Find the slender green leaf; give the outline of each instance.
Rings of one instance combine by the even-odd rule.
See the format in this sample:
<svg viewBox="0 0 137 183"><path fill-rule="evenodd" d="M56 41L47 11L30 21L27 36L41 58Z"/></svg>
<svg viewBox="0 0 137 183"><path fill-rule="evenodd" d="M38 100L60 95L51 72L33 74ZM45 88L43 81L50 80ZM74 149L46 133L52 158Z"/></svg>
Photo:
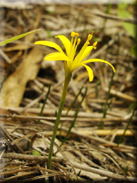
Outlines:
<svg viewBox="0 0 137 183"><path fill-rule="evenodd" d="M49 96L51 84L50 84L45 98L44 101L43 105L41 109L41 111L39 115L40 116L42 116L43 111L48 97ZM38 123L39 125L40 121L39 119L37 123Z"/></svg>
<svg viewBox="0 0 137 183"><path fill-rule="evenodd" d="M129 169L128 166L128 164L125 169L125 174L127 174Z"/></svg>
<svg viewBox="0 0 137 183"><path fill-rule="evenodd" d="M79 95L80 95L83 88L83 86L82 86L79 91L74 100L69 107L65 116L69 115L68 114L68 113L76 101Z"/></svg>
<svg viewBox="0 0 137 183"><path fill-rule="evenodd" d="M129 127L132 121L132 119L135 113L137 104L136 102L133 102L133 108L134 108L131 116L125 128L123 133L120 137L117 144L119 147L119 143L120 145L124 140L125 134Z"/></svg>
<svg viewBox="0 0 137 183"><path fill-rule="evenodd" d="M98 80L96 83L95 87L96 93L96 98L98 98L99 90L98 92L98 87L101 82L101 80Z"/></svg>
<svg viewBox="0 0 137 183"><path fill-rule="evenodd" d="M131 52L136 58L137 56L137 45L133 45L131 48Z"/></svg>
<svg viewBox="0 0 137 183"><path fill-rule="evenodd" d="M110 96L110 91L113 84L114 74L114 73L113 71L109 85L109 89L107 94L106 101L103 107L103 118L105 118L107 113L107 111L110 107L111 103L112 105L112 99L109 104L109 101L108 103ZM117 54L117 58L115 68L116 69L118 62L119 55L120 41L119 36L117 33L118 39L118 43ZM104 126L104 122L100 122L100 127L102 130Z"/></svg>
<svg viewBox="0 0 137 183"><path fill-rule="evenodd" d="M36 32L40 30L41 29L37 29L35 30L21 34L17 36L11 38L4 41L0 42L0 46L2 46L12 42L19 39L24 37L28 35Z"/></svg>

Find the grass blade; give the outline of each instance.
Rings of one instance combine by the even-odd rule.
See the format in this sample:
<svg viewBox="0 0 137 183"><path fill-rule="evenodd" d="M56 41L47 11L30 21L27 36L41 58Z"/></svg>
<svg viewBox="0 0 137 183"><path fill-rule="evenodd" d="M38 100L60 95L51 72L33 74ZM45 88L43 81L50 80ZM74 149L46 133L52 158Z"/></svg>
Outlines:
<svg viewBox="0 0 137 183"><path fill-rule="evenodd" d="M13 37L4 41L0 42L0 46L1 46L5 45L14 41L22 38L26 36L36 32L41 30L39 29L38 29L25 33L21 34Z"/></svg>
<svg viewBox="0 0 137 183"><path fill-rule="evenodd" d="M44 102L41 109L39 116L42 116L43 111L47 100L48 96L50 92L51 84L50 84L48 88L48 90L46 96L44 100ZM36 122L39 124L40 123L40 119Z"/></svg>

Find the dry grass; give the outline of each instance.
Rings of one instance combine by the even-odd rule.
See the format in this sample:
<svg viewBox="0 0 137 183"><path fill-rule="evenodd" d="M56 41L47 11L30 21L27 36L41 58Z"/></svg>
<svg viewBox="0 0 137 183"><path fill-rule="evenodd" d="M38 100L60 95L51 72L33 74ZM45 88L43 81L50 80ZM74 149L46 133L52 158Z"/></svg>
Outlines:
<svg viewBox="0 0 137 183"><path fill-rule="evenodd" d="M103 14L108 6L102 5L47 5L43 6L29 5L30 6L18 9L14 7L10 8L0 9L0 14L5 14L1 20L0 40L8 38L30 30L40 28L39 32L26 38L7 45L0 49L0 81L2 85L0 95L1 99L0 108L1 136L1 153L0 174L1 182L32 182L36 181L47 182L49 176L54 176L56 182L74 182L74 180L86 182L125 182L127 181L136 182L136 169L135 165L137 152L136 145L137 140L136 135L136 120L134 106L136 99L135 93L137 84L135 75L136 71L135 65L136 61L130 51L133 39L129 35L122 27L122 21L130 22L135 20L123 19L117 18L117 6L112 6L110 15ZM71 31L78 31L83 42L86 40L87 34L94 30L94 37L99 40L98 49L89 56L89 58L99 58L107 60L117 68L114 77L110 68L106 65L100 63L90 64L94 73L94 81L89 84L86 70L82 68L73 73L73 78L70 84L64 108L61 119L63 126L60 135L61 123L58 131L54 149L55 156L53 156L52 165L52 170L47 170L46 166L50 141L55 119L55 112L58 108L60 100L63 80L64 75L62 62L43 62L42 59L48 53L53 51L50 48L34 47L33 43L37 40L44 39L59 42L53 37L59 34L63 34L69 37ZM83 102L80 106L75 123L67 140L60 149L61 140L65 138L68 129L74 119L76 108L83 98L86 87L87 92ZM46 94L51 83L51 89L43 111L42 116L39 116ZM83 88L75 103L72 107L67 116L65 114L83 85ZM107 20L105 25L104 23L105 17ZM132 5L129 9L131 11Z"/></svg>

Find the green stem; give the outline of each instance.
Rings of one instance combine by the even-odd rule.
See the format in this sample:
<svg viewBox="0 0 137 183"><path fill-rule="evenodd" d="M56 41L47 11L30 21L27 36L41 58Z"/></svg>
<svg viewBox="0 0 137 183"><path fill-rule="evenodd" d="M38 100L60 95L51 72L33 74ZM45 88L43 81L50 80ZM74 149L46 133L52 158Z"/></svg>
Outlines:
<svg viewBox="0 0 137 183"><path fill-rule="evenodd" d="M71 79L71 73L67 73L65 76L64 85L61 99L58 112L57 115L57 119L56 119L53 131L51 142L49 152L47 167L49 169L51 169L51 161L53 150L54 141L55 139L58 128L58 127L60 120L61 115L63 108L66 96L69 83Z"/></svg>

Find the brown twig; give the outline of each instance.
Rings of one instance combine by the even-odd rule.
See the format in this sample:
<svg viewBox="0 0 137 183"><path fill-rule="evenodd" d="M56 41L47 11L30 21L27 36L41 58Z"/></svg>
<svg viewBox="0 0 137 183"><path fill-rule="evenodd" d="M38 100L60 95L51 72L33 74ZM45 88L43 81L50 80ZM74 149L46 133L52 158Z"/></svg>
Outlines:
<svg viewBox="0 0 137 183"><path fill-rule="evenodd" d="M85 165L74 162L71 162L72 164L75 168L80 168L78 169L83 170L91 172L105 176L118 180L126 180L126 182L128 178L129 181L136 182L137 182L137 178L133 177L126 177L125 179L125 176L115 173L109 172L111 171L106 171L90 167L86 166Z"/></svg>
<svg viewBox="0 0 137 183"><path fill-rule="evenodd" d="M4 153L2 157L3 158L19 159L21 160L36 161L47 161L48 157L44 156L41 156L29 155L17 153ZM62 162L65 160L63 158L59 157L54 157L51 159L55 162Z"/></svg>

